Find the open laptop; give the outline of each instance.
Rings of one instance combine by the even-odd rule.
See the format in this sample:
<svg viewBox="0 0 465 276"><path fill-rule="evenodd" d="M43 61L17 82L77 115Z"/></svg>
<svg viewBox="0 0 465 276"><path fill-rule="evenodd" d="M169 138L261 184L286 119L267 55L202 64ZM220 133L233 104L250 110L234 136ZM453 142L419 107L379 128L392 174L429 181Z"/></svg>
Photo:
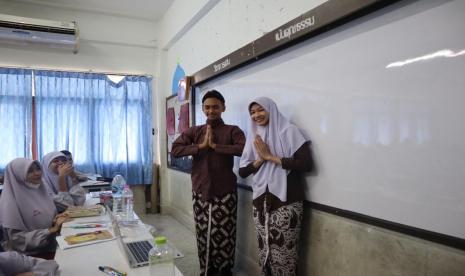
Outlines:
<svg viewBox="0 0 465 276"><path fill-rule="evenodd" d="M134 268L149 265L148 254L150 250L153 246L151 240L144 240L131 242L127 242L123 241L123 237L122 237L119 225L116 217L111 210L107 206L106 210L109 212L112 224L113 230L118 242L119 247L125 256L130 266L130 267Z"/></svg>

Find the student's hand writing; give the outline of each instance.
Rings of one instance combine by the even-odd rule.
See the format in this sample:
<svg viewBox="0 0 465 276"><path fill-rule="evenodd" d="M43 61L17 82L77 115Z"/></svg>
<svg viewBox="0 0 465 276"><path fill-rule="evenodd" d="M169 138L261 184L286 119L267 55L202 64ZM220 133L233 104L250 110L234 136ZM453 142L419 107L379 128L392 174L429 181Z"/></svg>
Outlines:
<svg viewBox="0 0 465 276"><path fill-rule="evenodd" d="M69 219L67 220L71 220L71 219L67 213L65 212L63 213L58 214L54 217L53 221L54 225L57 221L57 219L63 217Z"/></svg>
<svg viewBox="0 0 465 276"><path fill-rule="evenodd" d="M63 223L68 221L72 219L67 215L68 214L64 215L60 214L56 216L55 217L53 221L54 222L52 227L50 229L49 227L49 232L52 233L57 233L59 232L61 227Z"/></svg>

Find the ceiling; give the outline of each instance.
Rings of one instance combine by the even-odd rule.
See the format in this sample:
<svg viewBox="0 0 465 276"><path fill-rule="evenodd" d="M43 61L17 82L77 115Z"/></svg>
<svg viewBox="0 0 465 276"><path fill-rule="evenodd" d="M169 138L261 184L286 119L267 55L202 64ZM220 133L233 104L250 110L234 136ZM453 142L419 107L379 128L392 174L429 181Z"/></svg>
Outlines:
<svg viewBox="0 0 465 276"><path fill-rule="evenodd" d="M174 1L175 0L94 0L14 0L18 2L28 3L53 7L58 8L69 9L87 12L94 12L117 16L154 21L159 21Z"/></svg>

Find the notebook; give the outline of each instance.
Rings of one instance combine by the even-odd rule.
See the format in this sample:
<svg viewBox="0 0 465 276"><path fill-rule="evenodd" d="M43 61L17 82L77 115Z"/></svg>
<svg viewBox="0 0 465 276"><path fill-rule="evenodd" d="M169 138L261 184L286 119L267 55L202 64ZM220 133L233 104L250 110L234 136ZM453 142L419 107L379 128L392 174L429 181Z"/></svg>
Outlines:
<svg viewBox="0 0 465 276"><path fill-rule="evenodd" d="M130 266L133 268L149 265L148 254L153 245L151 240L143 240L139 241L127 242L123 241L123 237L122 237L120 228L116 218L111 210L107 208L112 222L113 230L117 239L120 250L122 251Z"/></svg>

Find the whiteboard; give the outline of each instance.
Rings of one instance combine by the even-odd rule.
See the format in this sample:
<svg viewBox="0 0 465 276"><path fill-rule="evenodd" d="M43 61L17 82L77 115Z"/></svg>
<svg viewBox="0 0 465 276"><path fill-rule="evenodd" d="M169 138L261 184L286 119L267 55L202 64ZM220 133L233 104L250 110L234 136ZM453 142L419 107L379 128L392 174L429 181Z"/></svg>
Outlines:
<svg viewBox="0 0 465 276"><path fill-rule="evenodd" d="M226 123L239 125L246 132L248 128L248 104L257 96L268 96L276 101L281 112L311 137L317 170L306 177L307 186L306 197L310 201L460 238L465 238L465 122L465 0L450 1L404 1L376 12L241 69L199 86L195 95L195 123L200 124L205 122L200 99L204 92L213 88L219 90L226 98L226 110L222 117Z"/></svg>

